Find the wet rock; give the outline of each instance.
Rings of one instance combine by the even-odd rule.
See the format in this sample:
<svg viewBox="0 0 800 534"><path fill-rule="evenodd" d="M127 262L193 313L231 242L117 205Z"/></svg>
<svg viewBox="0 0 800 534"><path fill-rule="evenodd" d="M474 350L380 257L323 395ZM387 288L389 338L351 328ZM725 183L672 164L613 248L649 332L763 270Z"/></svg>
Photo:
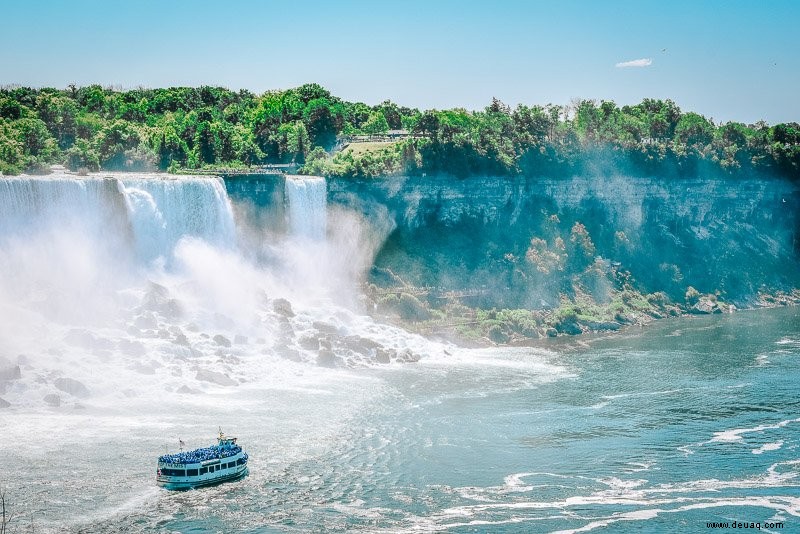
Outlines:
<svg viewBox="0 0 800 534"><path fill-rule="evenodd" d="M0 409L3 409L8 408L12 405L9 402L4 399L0 398Z"/></svg>
<svg viewBox="0 0 800 534"><path fill-rule="evenodd" d="M337 327L331 324L318 321L313 322L313 327L320 332L324 334L337 334L338 332Z"/></svg>
<svg viewBox="0 0 800 534"><path fill-rule="evenodd" d="M140 337L141 335L141 330L133 325L129 325L126 329L126 333L134 337Z"/></svg>
<svg viewBox="0 0 800 534"><path fill-rule="evenodd" d="M82 329L72 329L65 335L64 340L67 344L74 346L90 349L108 349L113 348L113 344L110 340L103 338L99 338L90 332Z"/></svg>
<svg viewBox="0 0 800 534"><path fill-rule="evenodd" d="M219 313L214 313L213 317L214 319L214 323L220 328L229 330L236 327L236 322L231 318L226 315Z"/></svg>
<svg viewBox="0 0 800 534"><path fill-rule="evenodd" d="M420 361L420 356L414 353L409 349L404 349L398 353L397 358L398 361L404 363L411 363Z"/></svg>
<svg viewBox="0 0 800 534"><path fill-rule="evenodd" d="M107 338L103 337L95 337L94 341L91 348L94 352L107 351L112 351L115 347L115 343L111 340Z"/></svg>
<svg viewBox="0 0 800 534"><path fill-rule="evenodd" d="M319 341L319 345L320 349L329 350L333 349L332 348L332 343L329 339L325 338L320 338Z"/></svg>
<svg viewBox="0 0 800 534"><path fill-rule="evenodd" d="M506 343L510 340L509 336L500 325L495 324L490 326L487 332L487 337L493 342L497 344L502 344Z"/></svg>
<svg viewBox="0 0 800 534"><path fill-rule="evenodd" d="M131 356L142 356L147 352L144 346L141 342L123 339L119 339L117 343L118 349L125 354Z"/></svg>
<svg viewBox="0 0 800 534"><path fill-rule="evenodd" d="M52 393L44 396L43 401L50 406L55 407L59 407L61 403L61 397L57 394Z"/></svg>
<svg viewBox="0 0 800 534"><path fill-rule="evenodd" d="M153 366L146 364L136 363L130 368L133 370L141 374L151 375L155 375L155 370Z"/></svg>
<svg viewBox="0 0 800 534"><path fill-rule="evenodd" d="M279 314L285 317L294 317L295 315L290 302L287 300L282 298L278 298L273 301L272 305L274 312Z"/></svg>
<svg viewBox="0 0 800 534"><path fill-rule="evenodd" d="M695 314L704 314L721 313L722 311L716 303L710 299L701 297L698 302L689 309L690 313Z"/></svg>
<svg viewBox="0 0 800 534"><path fill-rule="evenodd" d="M341 345L355 352L363 354L368 354L377 349L382 347L382 345L370 339L356 335L341 337L339 341Z"/></svg>
<svg viewBox="0 0 800 534"><path fill-rule="evenodd" d="M302 361L299 351L286 346L279 346L274 349L277 354L289 360L298 362Z"/></svg>
<svg viewBox="0 0 800 534"><path fill-rule="evenodd" d="M213 341L218 345L228 348L232 345L230 340L224 336L218 334L214 336L213 337Z"/></svg>
<svg viewBox="0 0 800 534"><path fill-rule="evenodd" d="M328 349L321 349L318 354L317 361L317 365L324 367L335 367L335 354L332 350Z"/></svg>
<svg viewBox="0 0 800 534"><path fill-rule="evenodd" d="M630 314L622 313L615 313L614 320L622 325L631 324L635 322L635 316Z"/></svg>
<svg viewBox="0 0 800 534"><path fill-rule="evenodd" d="M375 359L378 363L387 364L391 362L392 357L396 355L396 352L392 349L386 349L381 347L381 348L376 349Z"/></svg>
<svg viewBox="0 0 800 534"><path fill-rule="evenodd" d="M234 343L237 344L247 344L249 339L245 336L236 334L234 338Z"/></svg>
<svg viewBox="0 0 800 534"><path fill-rule="evenodd" d="M5 360L5 362L0 361L0 382L11 381L16 380L21 378L21 369L19 365L12 365Z"/></svg>
<svg viewBox="0 0 800 534"><path fill-rule="evenodd" d="M106 350L102 349L104 350L93 350L92 352L99 360L103 362L107 362L110 361L113 354L110 350Z"/></svg>
<svg viewBox="0 0 800 534"><path fill-rule="evenodd" d="M190 343L186 335L181 332L175 336L175 338L173 341L174 344L186 347L190 347Z"/></svg>
<svg viewBox="0 0 800 534"><path fill-rule="evenodd" d="M288 319L281 317L281 321L279 323L279 334L282 338L286 339L290 338L294 336L294 330L290 323L289 323Z"/></svg>
<svg viewBox="0 0 800 534"><path fill-rule="evenodd" d="M545 332L545 335L552 338L557 337L558 333L556 329L552 327L548 327Z"/></svg>
<svg viewBox="0 0 800 534"><path fill-rule="evenodd" d="M556 325L556 330L560 333L570 335L577 335L582 333L581 329L577 322L571 321L563 321Z"/></svg>
<svg viewBox="0 0 800 534"><path fill-rule="evenodd" d="M304 349L309 350L316 350L320 348L319 338L312 336L301 336L297 341L299 346Z"/></svg>
<svg viewBox="0 0 800 534"><path fill-rule="evenodd" d="M164 286L150 282L145 296L142 303L142 307L149 311L158 313L167 318L173 320L179 318L183 312L181 306L177 300L170 298L169 290Z"/></svg>
<svg viewBox="0 0 800 534"><path fill-rule="evenodd" d="M195 378L198 380L213 383L222 386L235 386L239 384L224 373L201 369L197 371Z"/></svg>
<svg viewBox="0 0 800 534"><path fill-rule="evenodd" d="M197 394L201 392L185 385L184 385L182 386L176 390L176 393L183 394Z"/></svg>
<svg viewBox="0 0 800 534"><path fill-rule="evenodd" d="M611 321L585 321L583 324L588 328L593 331L616 331L622 327L619 323Z"/></svg>
<svg viewBox="0 0 800 534"><path fill-rule="evenodd" d="M146 313L137 316L134 320L133 325L137 328L141 330L150 329L156 329L158 326L158 322L155 316L151 313Z"/></svg>
<svg viewBox="0 0 800 534"><path fill-rule="evenodd" d="M74 379L62 377L55 380L54 384L56 388L64 392L80 398L84 398L90 396L90 391L84 384Z"/></svg>

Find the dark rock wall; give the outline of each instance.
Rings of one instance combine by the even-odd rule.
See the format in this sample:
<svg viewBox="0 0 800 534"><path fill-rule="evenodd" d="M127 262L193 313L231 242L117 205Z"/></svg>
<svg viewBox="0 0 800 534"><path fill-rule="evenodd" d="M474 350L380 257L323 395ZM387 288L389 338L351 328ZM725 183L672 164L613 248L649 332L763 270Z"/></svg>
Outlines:
<svg viewBox="0 0 800 534"><path fill-rule="evenodd" d="M576 177L571 179L479 178L426 177L420 178L394 177L369 181L329 181L329 201L369 213L372 205L385 205L397 226L374 261L377 268L388 268L408 282L448 290L472 290L485 296L483 305L538 307L552 305L560 291L568 290L570 279L600 269L600 280L623 272L634 286L645 292L665 291L674 299L681 299L690 285L704 293L719 292L723 299L740 304L751 302L759 290L791 289L800 283L797 258L799 191L795 185L777 179L685 179L631 178L620 176ZM543 239L545 249L561 258L542 273L528 253L533 238ZM575 229L579 222L586 230Z"/></svg>
<svg viewBox="0 0 800 534"><path fill-rule="evenodd" d="M752 303L759 291L785 290L800 287L798 248L800 241L800 188L790 182L768 178L737 179L723 178L634 178L623 176L583 176L566 179L504 178L490 177L461 179L445 176L391 177L371 180L328 180L328 206L356 210L379 228L393 228L378 254L369 277L380 285L392 285L395 275L409 284L475 295L477 305L537 308L555 306L560 295L574 290L576 279L601 302L608 285L628 283L643 293L665 291L674 301L682 300L690 285L702 293L718 293L722 299L738 304ZM226 185L239 219L278 234L286 229L283 178L270 176L227 177Z"/></svg>

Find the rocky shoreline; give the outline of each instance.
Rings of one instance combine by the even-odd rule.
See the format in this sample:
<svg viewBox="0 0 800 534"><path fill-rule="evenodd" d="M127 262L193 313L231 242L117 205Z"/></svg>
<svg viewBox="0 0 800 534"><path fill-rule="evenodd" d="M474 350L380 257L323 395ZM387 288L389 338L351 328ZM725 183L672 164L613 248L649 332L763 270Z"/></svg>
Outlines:
<svg viewBox="0 0 800 534"><path fill-rule="evenodd" d="M367 299L374 311L373 315L376 319L389 322L429 337L443 339L463 346L478 347L524 345L539 339L595 333L614 333L628 326L643 326L663 318L733 313L740 309L752 309L800 305L800 288L787 291L759 292L750 305L740 307L722 300L715 294L701 294L690 287L683 303L672 302L661 292L646 294L627 288L615 294L610 303L599 305L583 292L570 299L564 297L560 307L540 310L471 308L453 301L439 308L433 308L407 288L392 293L376 292L373 285Z"/></svg>

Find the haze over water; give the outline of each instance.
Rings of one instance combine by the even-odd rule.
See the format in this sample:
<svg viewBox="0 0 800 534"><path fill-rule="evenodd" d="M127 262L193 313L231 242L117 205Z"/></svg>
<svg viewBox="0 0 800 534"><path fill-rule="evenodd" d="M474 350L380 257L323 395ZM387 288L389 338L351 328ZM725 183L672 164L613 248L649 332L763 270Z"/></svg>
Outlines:
<svg viewBox="0 0 800 534"><path fill-rule="evenodd" d="M465 349L429 340L368 318L359 304L358 275L368 266L387 229L325 203L324 180L287 181L288 229L253 226L250 206L232 204L220 179L166 180L118 174L107 180L59 176L0 180L0 352L3 368L19 366L19 377L3 382L2 398L12 405L0 411L0 426L8 431L0 449L7 466L1 477L22 529L32 522L36 531L135 532L477 531L697 531L710 521L784 522L786 532L800 524L800 372L800 315L795 307L712 317L668 320L606 338L553 340L530 348ZM192 449L212 442L218 426L237 437L250 455L251 475L239 482L190 492L169 492L155 487L155 461L166 447L175 451L179 437ZM378 348L389 356L390 363L379 363Z"/></svg>

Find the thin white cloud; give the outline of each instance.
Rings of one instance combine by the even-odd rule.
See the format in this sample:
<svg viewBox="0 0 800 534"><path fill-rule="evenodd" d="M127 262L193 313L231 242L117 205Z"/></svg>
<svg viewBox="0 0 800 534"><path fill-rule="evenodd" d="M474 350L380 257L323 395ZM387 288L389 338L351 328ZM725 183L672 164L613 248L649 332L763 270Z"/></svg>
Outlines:
<svg viewBox="0 0 800 534"><path fill-rule="evenodd" d="M652 63L652 58L643 58L639 59L617 63L614 65L618 68L641 68L650 66Z"/></svg>

